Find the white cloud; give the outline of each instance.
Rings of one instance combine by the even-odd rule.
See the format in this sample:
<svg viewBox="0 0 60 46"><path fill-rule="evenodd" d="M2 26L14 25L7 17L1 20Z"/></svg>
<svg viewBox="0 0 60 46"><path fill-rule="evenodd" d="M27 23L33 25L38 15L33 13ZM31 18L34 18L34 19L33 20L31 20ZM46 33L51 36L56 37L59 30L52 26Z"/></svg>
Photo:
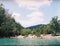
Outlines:
<svg viewBox="0 0 60 46"><path fill-rule="evenodd" d="M24 8L31 10L33 10L32 13L27 14L29 15L24 15L26 16L16 13L12 14L16 16L14 17L16 21L20 23L22 26L27 27L34 25L35 25L39 24L44 23L44 15L42 11L39 11L39 8L46 5L49 6L50 6L50 5L52 2L52 0L15 0L15 1L19 6L20 7L26 9Z"/></svg>
<svg viewBox="0 0 60 46"><path fill-rule="evenodd" d="M30 13L32 14L27 15L27 19L28 17L29 19L27 24L30 26L42 23L44 21L44 17L42 12L36 11L34 12Z"/></svg>
<svg viewBox="0 0 60 46"><path fill-rule="evenodd" d="M12 14L15 15L14 17L16 21L20 23L22 26L26 27L38 24L43 23L44 19L43 17L43 13L38 11L34 12L33 12L25 16L27 19L28 20L24 20L23 15L16 13Z"/></svg>
<svg viewBox="0 0 60 46"><path fill-rule="evenodd" d="M38 11L34 11L36 12L32 12L32 13L26 16L31 19L28 20L30 21L34 21L35 23L38 22L42 22L43 20L43 13Z"/></svg>
<svg viewBox="0 0 60 46"><path fill-rule="evenodd" d="M40 7L46 5L50 5L52 2L52 0L15 0L16 3L18 3L19 7L23 7L26 8L30 10L38 10L39 8Z"/></svg>
<svg viewBox="0 0 60 46"><path fill-rule="evenodd" d="M20 22L22 18L21 14L17 13L13 13L12 16L15 20L16 22Z"/></svg>
<svg viewBox="0 0 60 46"><path fill-rule="evenodd" d="M2 2L4 1L5 3L7 3L7 5L8 7L6 7L13 11L13 12L15 12L15 9L17 13L13 13L12 17L14 17L17 22L19 22L20 24L23 25L24 27L28 27L28 26L37 25L37 24L44 23L44 13L42 11L39 11L40 9L39 8L41 8L42 6L50 6L52 2L52 0L13 0L13 1L11 0L12 1L12 3L9 0L8 3L6 1L8 0L3 0L3 1L1 0ZM22 15L22 12L18 13L20 11L18 10L19 8L18 7L15 7L15 4L14 3L16 2L20 8L24 8L24 9L20 9L20 10L24 10L24 9L26 10L26 9L28 9L28 11L25 12L25 11L23 12L23 14L25 14L25 15ZM29 12L29 10L33 10L33 11L31 11L31 13L28 14L28 15L25 14L27 12L28 13ZM12 5L13 3L14 5ZM12 6L10 7L10 5ZM14 2L14 1L16 1ZM6 4L5 4L6 5ZM13 7L12 7L13 6ZM12 8L11 7L12 7ZM15 7L15 8L14 8ZM18 11L18 12L17 11Z"/></svg>
<svg viewBox="0 0 60 46"><path fill-rule="evenodd" d="M34 17L38 17L41 16L39 17L43 16L43 13L38 11L35 11L33 12L29 15L26 16L30 18Z"/></svg>

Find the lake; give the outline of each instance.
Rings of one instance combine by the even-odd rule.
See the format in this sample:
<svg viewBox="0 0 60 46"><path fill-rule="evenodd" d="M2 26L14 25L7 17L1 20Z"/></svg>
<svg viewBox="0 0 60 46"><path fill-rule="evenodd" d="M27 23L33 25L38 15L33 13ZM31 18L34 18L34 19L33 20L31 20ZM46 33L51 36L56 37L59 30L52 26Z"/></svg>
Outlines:
<svg viewBox="0 0 60 46"><path fill-rule="evenodd" d="M15 46L21 45L24 46L51 46L49 45L53 46L57 45L55 46L60 45L60 39L46 39L34 38L0 38L0 45L3 46L1 45L6 45L10 46L8 45Z"/></svg>

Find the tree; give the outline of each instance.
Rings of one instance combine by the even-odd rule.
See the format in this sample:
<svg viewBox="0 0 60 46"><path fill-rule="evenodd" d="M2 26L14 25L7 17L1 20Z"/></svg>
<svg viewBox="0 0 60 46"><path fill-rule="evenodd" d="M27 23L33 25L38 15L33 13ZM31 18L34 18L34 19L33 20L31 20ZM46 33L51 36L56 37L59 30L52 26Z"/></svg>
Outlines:
<svg viewBox="0 0 60 46"><path fill-rule="evenodd" d="M26 35L31 34L31 30L29 29L22 29L21 31L21 35L25 36Z"/></svg>
<svg viewBox="0 0 60 46"><path fill-rule="evenodd" d="M8 37L12 36L19 35L22 28L24 28L19 24L15 22L17 21L13 20L15 19L11 17L11 14L7 13L6 12L4 8L0 5L0 37Z"/></svg>
<svg viewBox="0 0 60 46"><path fill-rule="evenodd" d="M1 23L4 21L5 17L4 19L5 15L5 10L1 4L0 5L0 25L1 27Z"/></svg>
<svg viewBox="0 0 60 46"><path fill-rule="evenodd" d="M51 28L54 34L55 36L58 31L59 33L59 25L60 27L59 21L57 16L55 17L53 17L49 24L50 24L50 28Z"/></svg>

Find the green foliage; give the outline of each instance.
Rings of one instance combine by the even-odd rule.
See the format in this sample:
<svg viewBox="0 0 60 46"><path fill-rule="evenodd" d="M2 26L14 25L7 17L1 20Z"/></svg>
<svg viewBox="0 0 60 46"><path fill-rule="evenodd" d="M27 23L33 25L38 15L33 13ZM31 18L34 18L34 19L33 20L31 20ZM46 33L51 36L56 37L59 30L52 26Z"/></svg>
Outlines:
<svg viewBox="0 0 60 46"><path fill-rule="evenodd" d="M14 17L13 19L9 13L6 13L5 9L1 6L3 5L0 5L0 37L8 37L18 35L20 35L20 32L23 27L19 24L15 22Z"/></svg>
<svg viewBox="0 0 60 46"><path fill-rule="evenodd" d="M25 36L26 35L31 34L31 30L29 29L22 29L21 31L21 35Z"/></svg>
<svg viewBox="0 0 60 46"><path fill-rule="evenodd" d="M52 20L50 21L51 22L45 25L44 24L36 26L37 27L33 26L29 29L23 28L20 24L15 22L14 18L11 17L11 14L7 13L5 9L4 9L2 4L0 4L0 37L7 37L19 35L25 35L23 36L31 34L39 36L42 34L52 34L57 35L55 34L60 33L60 19L59 21L57 16L52 18ZM33 27L34 27L34 28L33 29ZM31 30L30 31L30 29L31 29Z"/></svg>
<svg viewBox="0 0 60 46"><path fill-rule="evenodd" d="M49 24L43 25L42 25L39 27L37 27L32 30L32 34L38 35L43 34L51 34L55 35L60 32L60 19L59 21L57 16L55 17L53 17Z"/></svg>
<svg viewBox="0 0 60 46"><path fill-rule="evenodd" d="M59 23L60 19L59 21L57 15L55 18L54 16L50 22L50 27L55 35L56 35L57 32L58 34L60 27L60 21Z"/></svg>
<svg viewBox="0 0 60 46"><path fill-rule="evenodd" d="M0 7L0 25L1 27L1 23L4 21L5 17L5 10L2 6L1 4Z"/></svg>

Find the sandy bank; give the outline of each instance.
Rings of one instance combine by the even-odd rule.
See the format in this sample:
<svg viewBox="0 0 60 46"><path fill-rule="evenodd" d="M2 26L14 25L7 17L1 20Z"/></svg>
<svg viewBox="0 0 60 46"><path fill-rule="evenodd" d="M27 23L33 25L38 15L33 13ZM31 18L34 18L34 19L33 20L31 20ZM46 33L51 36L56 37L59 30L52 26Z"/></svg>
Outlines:
<svg viewBox="0 0 60 46"><path fill-rule="evenodd" d="M46 35L41 35L41 38L44 39L51 39L60 38L60 36L53 36L50 34Z"/></svg>
<svg viewBox="0 0 60 46"><path fill-rule="evenodd" d="M34 35L29 34L31 35L26 36L28 37L20 35L15 38L38 38L45 39L49 39L60 38L60 36L52 36L51 34L45 35L42 34L40 37L38 37Z"/></svg>

